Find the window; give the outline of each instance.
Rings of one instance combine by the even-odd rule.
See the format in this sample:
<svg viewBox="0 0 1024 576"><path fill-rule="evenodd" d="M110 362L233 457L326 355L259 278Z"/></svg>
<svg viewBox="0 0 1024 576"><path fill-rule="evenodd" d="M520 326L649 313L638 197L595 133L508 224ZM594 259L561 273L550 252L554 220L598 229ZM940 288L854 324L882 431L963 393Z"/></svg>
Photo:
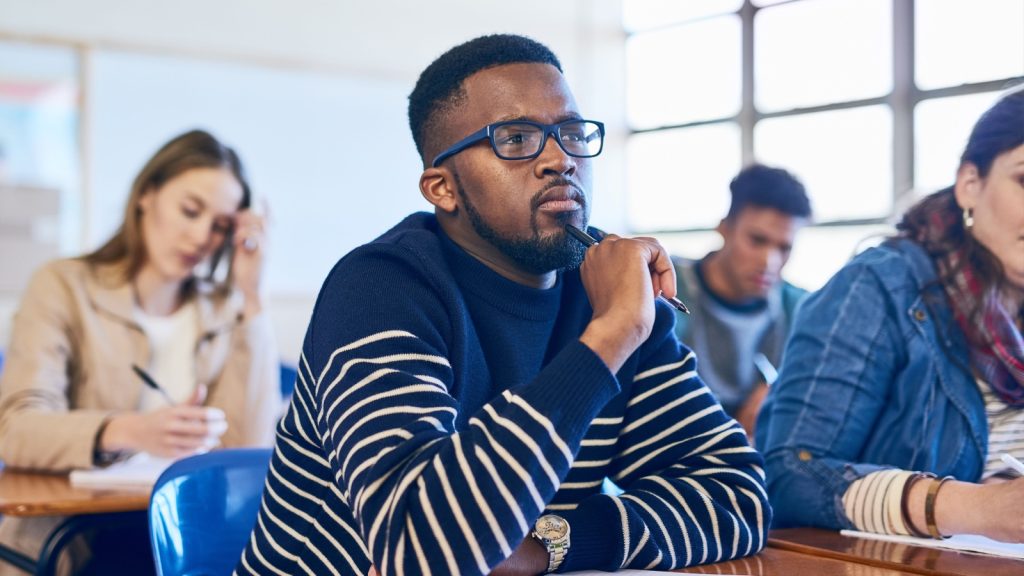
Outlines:
<svg viewBox="0 0 1024 576"><path fill-rule="evenodd" d="M832 222L846 220L881 219L888 215L892 207L891 183L892 179L892 157L889 147L892 137L892 113L887 105L870 106L772 118L761 121L756 125L754 146L758 153L758 160L766 164L784 167L798 176L806 187L816 222Z"/></svg>
<svg viewBox="0 0 1024 576"><path fill-rule="evenodd" d="M639 134L631 138L627 147L627 169L631 176L633 188L627 199L629 213L654 229L668 230L675 228L713 228L728 210L728 197L720 194L708 194L708 191L727 190L730 180L742 166L739 152L740 136L738 126L731 122L696 127L680 130L668 130Z"/></svg>
<svg viewBox="0 0 1024 576"><path fill-rule="evenodd" d="M759 111L768 112L883 96L892 90L892 63L891 52L892 24L890 0L808 0L801 2L794 2L758 12L754 20L754 35L755 103Z"/></svg>
<svg viewBox="0 0 1024 576"><path fill-rule="evenodd" d="M741 88L740 20L734 14L667 28L636 36L627 42L627 84L628 120L631 126L638 129L664 127L702 119L734 116L739 111ZM713 58L703 55L714 54Z"/></svg>
<svg viewBox="0 0 1024 576"><path fill-rule="evenodd" d="M980 2L969 0L943 0L939 1L919 1L915 3L915 79L918 87L924 90L1018 76L1024 71L1024 3L1020 0L987 0Z"/></svg>
<svg viewBox="0 0 1024 576"><path fill-rule="evenodd" d="M713 244L713 228L728 209L728 183L742 165L755 161L788 169L806 184L815 214L814 228L802 234L814 238L814 250L796 249L787 273L815 270L814 262L799 263L800 255L853 254L858 229L865 236L884 230L913 199L950 184L971 125L1005 88L1024 81L1024 3L1019 0L751 0L719 1L623 0L623 20L626 31L626 83L628 135L626 170L628 224L634 232L659 234L669 247ZM813 289L824 277L819 269L804 285Z"/></svg>
<svg viewBox="0 0 1024 576"><path fill-rule="evenodd" d="M917 194L926 194L953 184L959 160L975 122L985 110L993 104L999 96L997 91L925 100L915 107L916 148L915 161L915 186Z"/></svg>

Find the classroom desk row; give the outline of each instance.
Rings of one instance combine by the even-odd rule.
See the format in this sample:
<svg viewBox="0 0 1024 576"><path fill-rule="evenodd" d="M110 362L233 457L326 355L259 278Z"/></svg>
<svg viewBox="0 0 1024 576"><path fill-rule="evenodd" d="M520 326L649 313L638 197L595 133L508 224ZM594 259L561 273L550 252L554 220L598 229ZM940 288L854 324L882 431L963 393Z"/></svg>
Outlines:
<svg viewBox="0 0 1024 576"><path fill-rule="evenodd" d="M981 574L988 576L1024 575L1024 561L842 536L837 532L808 528L772 530L767 548L754 557L683 569L676 572L691 574L727 574L761 576L905 576L909 575L962 576ZM10 550L0 550L0 557L15 564L34 566L43 574L51 573L62 547L79 531L88 528L91 521L146 510L149 493L136 491L93 490L72 487L67 476L1 470L0 475L0 516L40 516L55 515L70 516L70 526L51 538L53 544L44 548L45 559L30 559Z"/></svg>

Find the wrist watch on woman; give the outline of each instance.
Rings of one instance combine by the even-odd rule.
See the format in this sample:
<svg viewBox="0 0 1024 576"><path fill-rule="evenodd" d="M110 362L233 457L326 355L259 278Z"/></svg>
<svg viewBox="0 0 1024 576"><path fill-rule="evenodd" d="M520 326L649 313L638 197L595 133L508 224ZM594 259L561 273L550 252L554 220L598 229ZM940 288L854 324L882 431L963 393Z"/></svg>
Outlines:
<svg viewBox="0 0 1024 576"><path fill-rule="evenodd" d="M548 514L540 517L536 522L532 534L546 549L549 555L548 573L556 571L564 560L570 545L570 528L568 522L560 516Z"/></svg>

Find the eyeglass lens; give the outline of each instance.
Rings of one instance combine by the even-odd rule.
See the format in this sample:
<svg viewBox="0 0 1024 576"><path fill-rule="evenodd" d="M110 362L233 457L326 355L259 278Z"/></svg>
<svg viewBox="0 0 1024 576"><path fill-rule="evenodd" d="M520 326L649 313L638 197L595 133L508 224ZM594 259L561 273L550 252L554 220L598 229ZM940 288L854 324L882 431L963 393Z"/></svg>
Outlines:
<svg viewBox="0 0 1024 576"><path fill-rule="evenodd" d="M493 135L495 150L500 157L507 159L522 159L536 155L543 147L546 140L543 128L532 124L520 123L508 123L495 128ZM568 155L580 157L592 157L600 153L602 142L600 127L596 123L585 121L570 121L558 125L556 135L560 146Z"/></svg>

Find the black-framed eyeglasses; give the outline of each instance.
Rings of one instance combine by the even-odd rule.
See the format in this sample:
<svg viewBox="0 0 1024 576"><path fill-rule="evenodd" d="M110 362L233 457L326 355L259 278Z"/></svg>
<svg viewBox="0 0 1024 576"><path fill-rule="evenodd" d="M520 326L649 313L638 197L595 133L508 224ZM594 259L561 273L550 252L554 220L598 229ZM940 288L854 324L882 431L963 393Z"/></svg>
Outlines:
<svg viewBox="0 0 1024 576"><path fill-rule="evenodd" d="M446 159L485 139L489 141L494 152L499 158L506 160L522 160L535 158L541 154L550 135L554 136L560 148L569 156L584 158L594 157L602 153L605 130L603 123L591 120L573 119L553 124L546 124L522 120L507 121L490 124L459 141L438 155L432 162L432 167L437 167Z"/></svg>

